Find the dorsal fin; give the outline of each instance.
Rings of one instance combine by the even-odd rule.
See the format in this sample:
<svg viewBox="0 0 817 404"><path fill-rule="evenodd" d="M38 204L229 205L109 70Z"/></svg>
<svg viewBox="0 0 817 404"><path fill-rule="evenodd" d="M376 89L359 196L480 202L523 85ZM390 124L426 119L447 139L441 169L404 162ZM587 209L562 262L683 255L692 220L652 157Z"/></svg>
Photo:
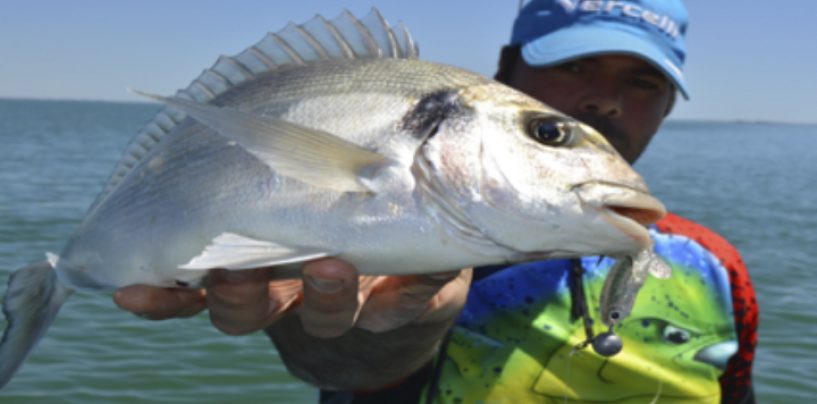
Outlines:
<svg viewBox="0 0 817 404"><path fill-rule="evenodd" d="M393 30L375 7L368 15L360 19L355 18L348 10L329 22L319 14L302 25L289 24L283 29L274 33L268 33L260 42L231 57L221 55L212 67L203 71L187 88L177 91L176 97L201 103L207 103L232 88L263 73L274 71L281 66L304 64L316 61L337 59L392 58L417 59L418 49L407 29L402 23ZM110 194L149 151L169 132L186 117L185 113L173 107L165 107L134 136L128 145L103 191L92 206L91 210Z"/></svg>

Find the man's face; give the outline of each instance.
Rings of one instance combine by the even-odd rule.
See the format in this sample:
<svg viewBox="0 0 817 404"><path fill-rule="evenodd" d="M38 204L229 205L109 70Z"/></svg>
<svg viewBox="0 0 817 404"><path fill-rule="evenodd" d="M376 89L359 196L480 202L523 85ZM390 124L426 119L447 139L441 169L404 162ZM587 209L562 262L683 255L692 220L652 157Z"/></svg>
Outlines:
<svg viewBox="0 0 817 404"><path fill-rule="evenodd" d="M648 63L636 57L624 55L606 55L580 59L545 68L530 67L521 59L513 66L507 84L538 99L556 109L588 124L604 135L626 160L633 163L643 152L665 116L673 99L674 88L663 74Z"/></svg>

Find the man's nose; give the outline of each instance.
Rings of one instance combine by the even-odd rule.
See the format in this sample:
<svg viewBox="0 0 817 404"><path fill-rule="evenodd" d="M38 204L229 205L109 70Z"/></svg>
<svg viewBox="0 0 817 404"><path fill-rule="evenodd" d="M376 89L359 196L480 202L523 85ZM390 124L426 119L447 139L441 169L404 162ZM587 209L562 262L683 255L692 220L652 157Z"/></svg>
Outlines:
<svg viewBox="0 0 817 404"><path fill-rule="evenodd" d="M611 88L608 89L598 88L582 99L579 104L579 109L583 112L588 112L599 115L609 117L619 117L623 112L623 98L621 93L615 89Z"/></svg>

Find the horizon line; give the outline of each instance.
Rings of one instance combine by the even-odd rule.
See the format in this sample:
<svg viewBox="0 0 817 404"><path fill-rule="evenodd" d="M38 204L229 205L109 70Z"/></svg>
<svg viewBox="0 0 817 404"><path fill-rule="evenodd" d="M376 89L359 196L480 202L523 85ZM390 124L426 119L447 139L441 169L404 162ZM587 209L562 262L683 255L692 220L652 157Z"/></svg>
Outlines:
<svg viewBox="0 0 817 404"><path fill-rule="evenodd" d="M717 123L757 124L775 124L812 126L817 125L817 122L772 120L766 119L732 118L724 118L720 119L714 118L693 117L689 118L676 118L670 117L665 120L666 123L677 122L694 122ZM8 96L0 95L0 101L24 101L47 102L71 102L129 104L152 105L161 105L161 103L147 100L143 101L138 99L132 100L67 98L49 98L37 97L15 96Z"/></svg>

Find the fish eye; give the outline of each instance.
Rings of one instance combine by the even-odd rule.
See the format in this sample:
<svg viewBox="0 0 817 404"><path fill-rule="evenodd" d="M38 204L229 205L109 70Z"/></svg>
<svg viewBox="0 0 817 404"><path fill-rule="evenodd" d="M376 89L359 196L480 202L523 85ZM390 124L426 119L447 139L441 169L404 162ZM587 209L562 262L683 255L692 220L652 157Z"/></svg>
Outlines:
<svg viewBox="0 0 817 404"><path fill-rule="evenodd" d="M544 145L553 147L560 146L570 143L574 136L574 132L576 127L575 123L560 118L546 117L537 117L530 120L528 124L528 132L530 137L536 141Z"/></svg>
<svg viewBox="0 0 817 404"><path fill-rule="evenodd" d="M664 340L677 345L683 344L689 341L691 337L690 332L684 329L668 324L664 328L662 333Z"/></svg>

